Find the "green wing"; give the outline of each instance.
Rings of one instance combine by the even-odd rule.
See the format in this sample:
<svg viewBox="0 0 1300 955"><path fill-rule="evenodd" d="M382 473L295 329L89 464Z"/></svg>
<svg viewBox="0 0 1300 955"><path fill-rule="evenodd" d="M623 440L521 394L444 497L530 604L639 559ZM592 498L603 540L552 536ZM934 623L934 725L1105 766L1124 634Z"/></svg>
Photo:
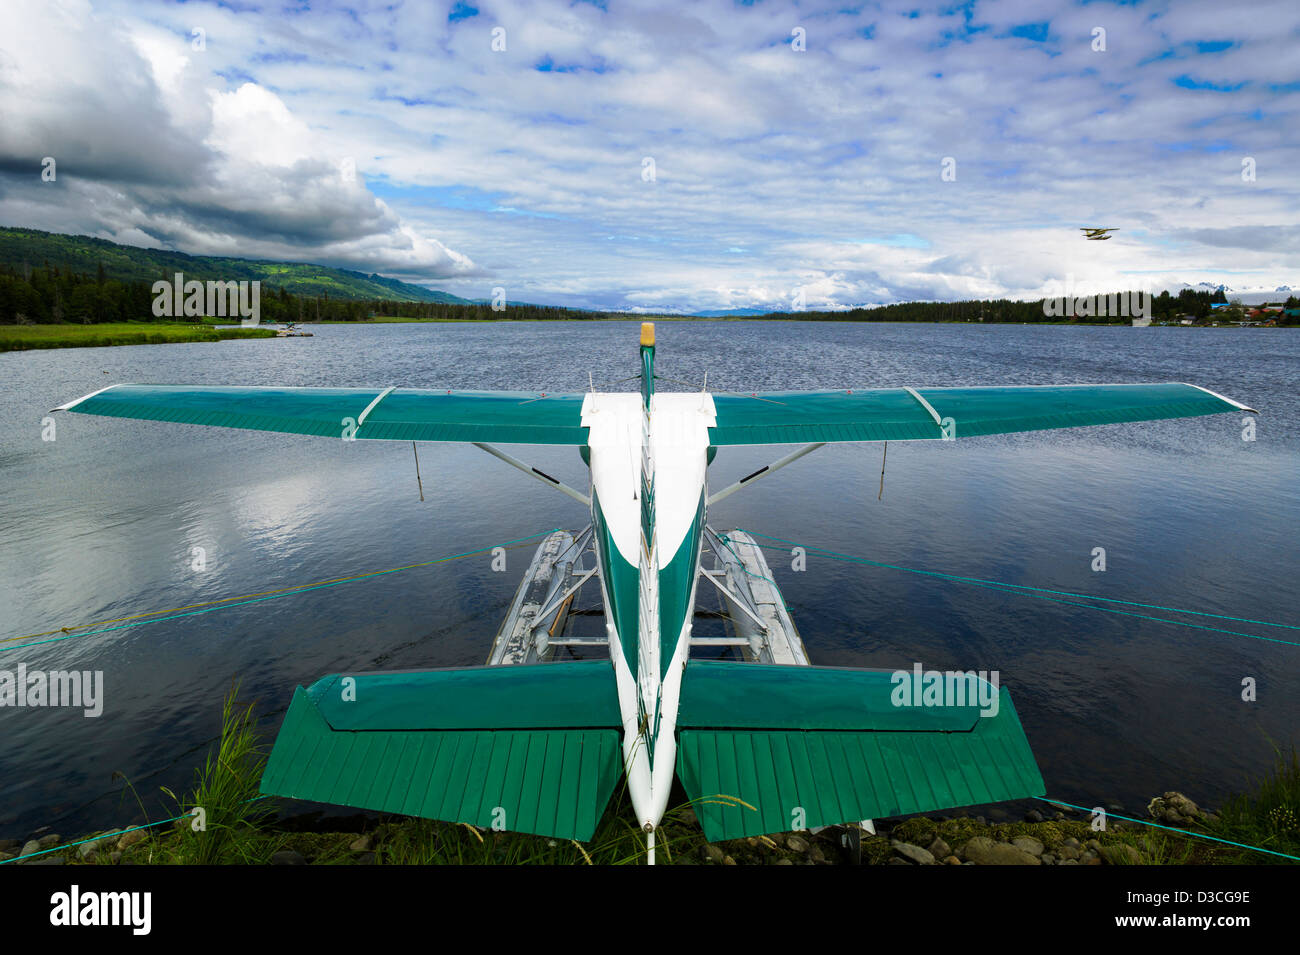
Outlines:
<svg viewBox="0 0 1300 955"><path fill-rule="evenodd" d="M314 388L118 384L55 409L97 415L185 423L296 434L363 439L488 442L531 444L586 445L588 432L580 423L583 394L554 395L524 392L473 392L420 389Z"/></svg>
<svg viewBox="0 0 1300 955"><path fill-rule="evenodd" d="M1007 386L959 388L903 388L839 391L758 393L751 395L715 395L716 425L710 431L712 445L728 445L938 439L1195 416L1253 409L1194 385L1173 383L1086 385Z"/></svg>
<svg viewBox="0 0 1300 955"><path fill-rule="evenodd" d="M1253 409L1188 383L895 389L715 395L716 423L710 432L713 445L936 439L1193 416ZM588 430L581 425L582 394L447 391L423 389L309 388L120 384L55 409L79 413L311 435L365 439L586 445Z"/></svg>

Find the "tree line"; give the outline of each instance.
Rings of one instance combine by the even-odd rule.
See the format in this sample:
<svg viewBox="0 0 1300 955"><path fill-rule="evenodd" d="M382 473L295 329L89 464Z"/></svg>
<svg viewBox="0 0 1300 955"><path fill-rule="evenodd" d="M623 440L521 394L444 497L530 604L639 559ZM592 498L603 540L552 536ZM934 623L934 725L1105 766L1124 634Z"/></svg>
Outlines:
<svg viewBox="0 0 1300 955"><path fill-rule="evenodd" d="M1055 315L1047 305L1052 301L1041 299L1025 301L1003 299L948 302L907 302L873 307L831 311L806 311L774 313L769 317L825 321L938 323L949 322L1021 323L1059 322L1064 321L1091 324L1130 324L1140 298L1136 292L1121 292L1087 297L1091 299L1112 298L1133 304L1126 315L1084 314L1093 310L1067 304ZM1213 304L1228 302L1223 290L1208 291L1186 288L1174 295L1164 291L1150 298L1152 321L1178 320L1187 315L1200 319L1210 316Z"/></svg>
<svg viewBox="0 0 1300 955"><path fill-rule="evenodd" d="M26 264L0 266L0 324L86 324L155 320L153 282L107 278L102 263L94 276L45 264L38 268ZM497 310L488 302L460 304L377 299L369 301L293 294L283 288L263 285L260 297L261 321L271 323L327 321L361 322L376 317L399 317L432 320L492 321L497 320L626 319L633 317L626 313L572 309L512 302ZM1042 300L1020 301L1003 299L950 302L908 302L875 307L830 311L773 312L761 317L819 321L1028 323L1070 321L1094 324L1130 323L1130 317L1088 314L1052 316ZM1199 320L1210 316L1213 304L1227 302L1224 292L1184 289L1173 296L1167 291L1151 298L1151 316L1154 321L1177 321L1189 315ZM1286 300L1289 309L1300 305L1294 295ZM167 321L200 321L193 317L160 319ZM158 276L170 286L172 274ZM1297 319L1280 316L1279 320L1295 323Z"/></svg>

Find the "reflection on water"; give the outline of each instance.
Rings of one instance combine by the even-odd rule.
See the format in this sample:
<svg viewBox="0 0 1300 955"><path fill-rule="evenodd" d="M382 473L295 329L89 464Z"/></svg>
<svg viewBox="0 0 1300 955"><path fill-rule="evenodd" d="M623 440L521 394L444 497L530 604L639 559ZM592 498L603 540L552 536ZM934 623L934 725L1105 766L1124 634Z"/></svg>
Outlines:
<svg viewBox="0 0 1300 955"><path fill-rule="evenodd" d="M1262 409L1256 442L1243 442L1237 416L891 446L881 502L879 445L830 446L718 505L710 521L901 566L1296 625L1300 336L1285 330L1114 329L703 322L664 324L659 331L660 374L722 390L1095 381L1194 381ZM0 638L432 560L586 520L581 507L467 446L423 445L420 457L426 503L418 502L411 447L60 415L56 442L40 441L40 418L59 403L117 381L576 390L636 373L636 323L320 327L315 338L2 354L4 430L0 437ZM1269 740L1293 741L1300 711L1294 688L1300 647L1178 626L814 555L797 574L783 545L767 553L815 664L994 669L1010 689L1052 794L1072 802L1129 804L1174 787L1210 803L1271 763ZM237 678L275 728L295 685L341 669L481 664L531 552L511 549L506 573L493 573L488 555L1 654L0 665L104 670L108 702L99 720L67 711L0 709L0 836L55 822L66 832L121 823L134 811L110 776L121 770L153 806L158 786L184 787L216 727L222 695ZM719 488L784 453L778 449L726 448L717 455L710 481ZM585 486L585 469L574 448L527 448L526 459L570 484ZM1185 616L1190 623L1300 641L1300 632ZM1259 702L1240 702L1241 679L1258 679ZM1106 548L1106 573L1090 570L1093 548ZM206 570L194 570L194 548L203 548Z"/></svg>

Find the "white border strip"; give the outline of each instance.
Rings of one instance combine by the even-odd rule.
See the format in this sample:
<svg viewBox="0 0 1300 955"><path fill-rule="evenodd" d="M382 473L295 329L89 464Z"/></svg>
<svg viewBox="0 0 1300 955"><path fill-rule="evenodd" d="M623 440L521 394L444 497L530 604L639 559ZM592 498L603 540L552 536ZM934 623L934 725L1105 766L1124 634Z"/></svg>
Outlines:
<svg viewBox="0 0 1300 955"><path fill-rule="evenodd" d="M94 397L107 391L120 386L120 383L105 387L82 397L65 404L52 409L50 413L71 410L80 404Z"/></svg>
<svg viewBox="0 0 1300 955"><path fill-rule="evenodd" d="M1244 411L1259 415L1258 411L1225 396L1197 385L1181 382L1183 384L1195 388L1227 403L1232 406Z"/></svg>
<svg viewBox="0 0 1300 955"><path fill-rule="evenodd" d="M358 429L365 421L367 417L376 406L386 397L395 390L396 386L390 386L373 399L370 403L361 413L357 420Z"/></svg>
<svg viewBox="0 0 1300 955"><path fill-rule="evenodd" d="M939 415L932 405L914 389L903 385L903 390L909 393L916 401L920 403L931 416L936 424L942 429L942 421Z"/></svg>

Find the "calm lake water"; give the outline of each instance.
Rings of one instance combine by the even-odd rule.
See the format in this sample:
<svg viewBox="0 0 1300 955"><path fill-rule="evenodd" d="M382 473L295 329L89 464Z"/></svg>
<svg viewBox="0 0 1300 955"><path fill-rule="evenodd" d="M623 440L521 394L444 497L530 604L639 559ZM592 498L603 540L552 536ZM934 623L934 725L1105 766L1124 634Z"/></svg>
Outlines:
<svg viewBox="0 0 1300 955"><path fill-rule="evenodd" d="M716 506L710 520L885 563L1297 626L1297 530L1300 526L1300 334L1290 331L726 322L662 323L657 368L665 376L734 391L843 387L1193 381L1260 409L1255 441L1243 441L1241 415L941 442L891 444L883 500L879 501L880 445L830 446ZM636 322L321 326L312 338L0 354L0 639L420 562L585 522L584 509L469 446L421 445L425 503L419 503L409 443L350 442L61 414L55 442L41 441L41 419L51 407L115 382L583 390L637 373ZM1012 695L1052 796L1078 804L1140 808L1151 795L1175 787L1210 805L1272 766L1272 746L1298 740L1300 646L1098 611L909 573L809 556L806 572L792 572L788 551L768 554L814 664L997 670ZM112 773L122 772L160 819L159 787L186 788L218 726L222 697L236 678L275 731L295 686L341 670L481 664L531 553L517 548L500 574L486 555L213 612L0 652L0 668L103 670L107 703L97 720L70 709L0 709L0 837L22 837L39 824L67 833L124 824L139 812ZM783 449L722 449L710 472L716 489L784 453ZM1297 643L1300 631L1111 604L1113 608ZM518 453L569 483L586 488L586 471L574 448L526 448ZM1245 677L1258 681L1257 702L1240 700ZM1091 571L1093 548L1106 548L1107 571ZM207 570L192 570L191 548L206 549Z"/></svg>

